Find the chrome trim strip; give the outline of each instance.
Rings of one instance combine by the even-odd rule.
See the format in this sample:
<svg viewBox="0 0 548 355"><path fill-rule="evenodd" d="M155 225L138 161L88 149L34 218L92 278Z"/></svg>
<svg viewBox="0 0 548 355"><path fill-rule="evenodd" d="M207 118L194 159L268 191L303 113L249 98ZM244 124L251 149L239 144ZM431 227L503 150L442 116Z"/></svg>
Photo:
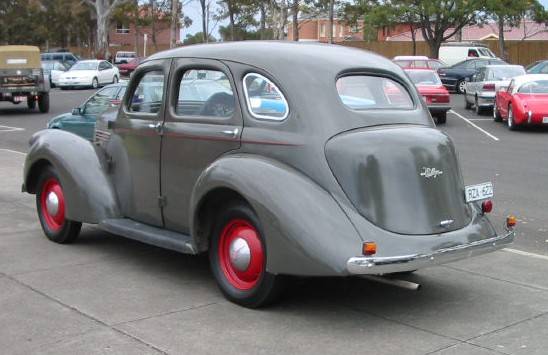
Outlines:
<svg viewBox="0 0 548 355"><path fill-rule="evenodd" d="M382 257L369 257L363 256L350 258L347 262L347 269L350 274L380 274L413 270L420 268L449 262L492 251L499 249L512 242L515 236L515 231L509 230L506 234L486 239L437 250L429 254L416 254Z"/></svg>

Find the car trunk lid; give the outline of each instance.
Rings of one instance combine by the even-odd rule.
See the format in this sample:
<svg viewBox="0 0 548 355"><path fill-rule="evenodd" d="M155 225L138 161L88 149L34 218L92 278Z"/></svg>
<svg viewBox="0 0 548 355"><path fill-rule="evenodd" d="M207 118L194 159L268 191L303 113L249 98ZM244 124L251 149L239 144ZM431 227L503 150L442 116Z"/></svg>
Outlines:
<svg viewBox="0 0 548 355"><path fill-rule="evenodd" d="M329 165L343 190L360 214L379 227L396 233L417 235L441 233L462 228L469 223L471 216L470 207L464 202L464 189L455 150L448 136L434 128L404 125L394 125L355 130L335 136L326 143L326 154Z"/></svg>

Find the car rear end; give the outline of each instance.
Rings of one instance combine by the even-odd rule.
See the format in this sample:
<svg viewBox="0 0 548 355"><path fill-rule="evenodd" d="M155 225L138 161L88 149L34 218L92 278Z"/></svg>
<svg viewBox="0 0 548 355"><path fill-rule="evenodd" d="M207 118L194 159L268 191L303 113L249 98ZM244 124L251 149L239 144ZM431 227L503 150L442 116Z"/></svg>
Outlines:
<svg viewBox="0 0 548 355"><path fill-rule="evenodd" d="M40 64L40 53L38 47L26 46L2 46L0 49L0 101L8 101L13 103L17 103L37 100L49 91L49 80L45 80L45 76Z"/></svg>
<svg viewBox="0 0 548 355"><path fill-rule="evenodd" d="M443 85L438 75L434 70L426 69L406 69L405 71L417 88L419 93L425 102L431 114L434 116L444 115L447 111L451 109L450 102L450 95L446 88Z"/></svg>
<svg viewBox="0 0 548 355"><path fill-rule="evenodd" d="M507 89L513 77L524 75L526 73L523 67L519 65L490 65L486 67L486 80L480 83L480 85L477 90L477 103L481 109L489 109L494 107L496 92Z"/></svg>

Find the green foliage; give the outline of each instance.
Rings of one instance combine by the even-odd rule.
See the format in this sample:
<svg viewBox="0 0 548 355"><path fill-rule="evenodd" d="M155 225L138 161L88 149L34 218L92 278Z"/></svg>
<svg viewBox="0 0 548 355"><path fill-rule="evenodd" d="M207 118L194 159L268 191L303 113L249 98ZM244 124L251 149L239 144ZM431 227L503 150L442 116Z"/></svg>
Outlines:
<svg viewBox="0 0 548 355"><path fill-rule="evenodd" d="M199 32L192 35L187 33L186 37L183 42L184 45L188 45L195 44L204 43L203 38L203 32ZM209 37L208 43L216 42L217 41L215 37L211 35Z"/></svg>

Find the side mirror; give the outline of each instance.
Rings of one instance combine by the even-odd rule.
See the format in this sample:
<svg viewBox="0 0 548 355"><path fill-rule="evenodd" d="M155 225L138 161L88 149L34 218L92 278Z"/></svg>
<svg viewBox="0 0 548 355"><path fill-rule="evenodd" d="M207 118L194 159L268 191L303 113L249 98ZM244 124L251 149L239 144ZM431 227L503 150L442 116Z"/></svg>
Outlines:
<svg viewBox="0 0 548 355"><path fill-rule="evenodd" d="M81 113L81 107L77 107L72 110L72 115L80 115Z"/></svg>

